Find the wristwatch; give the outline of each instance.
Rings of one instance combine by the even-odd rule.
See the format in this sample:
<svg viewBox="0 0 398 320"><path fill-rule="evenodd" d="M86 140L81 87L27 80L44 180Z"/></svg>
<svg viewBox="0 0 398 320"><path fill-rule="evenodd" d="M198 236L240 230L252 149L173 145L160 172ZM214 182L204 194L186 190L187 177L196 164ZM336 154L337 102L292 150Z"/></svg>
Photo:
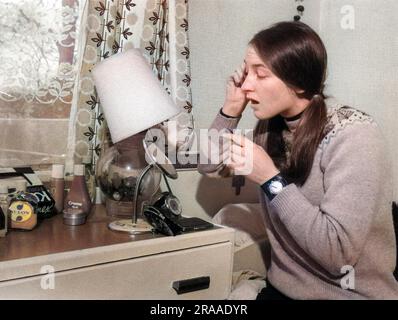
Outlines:
<svg viewBox="0 0 398 320"><path fill-rule="evenodd" d="M269 200L270 201L285 188L288 184L281 174L278 174L273 177L260 186L264 192Z"/></svg>

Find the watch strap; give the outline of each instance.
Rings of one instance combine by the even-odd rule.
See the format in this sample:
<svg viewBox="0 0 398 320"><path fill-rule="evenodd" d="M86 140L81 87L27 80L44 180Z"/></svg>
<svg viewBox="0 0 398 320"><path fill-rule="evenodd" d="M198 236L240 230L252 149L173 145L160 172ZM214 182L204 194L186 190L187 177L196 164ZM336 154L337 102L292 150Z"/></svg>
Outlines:
<svg viewBox="0 0 398 320"><path fill-rule="evenodd" d="M272 183L279 182L282 186L283 188L287 186L289 184L288 183L284 177L279 173L261 185L261 188L266 195L270 202L281 190L279 192L275 193L271 188Z"/></svg>

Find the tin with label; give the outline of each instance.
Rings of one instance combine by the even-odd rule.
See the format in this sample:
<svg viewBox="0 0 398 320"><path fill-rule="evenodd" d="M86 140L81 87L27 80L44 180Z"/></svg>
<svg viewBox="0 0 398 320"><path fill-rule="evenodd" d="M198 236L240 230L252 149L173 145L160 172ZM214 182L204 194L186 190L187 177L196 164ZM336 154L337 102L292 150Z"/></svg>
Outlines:
<svg viewBox="0 0 398 320"><path fill-rule="evenodd" d="M9 208L9 215L11 223L11 229L30 230L34 229L37 224L37 206L39 199L35 195L28 193L24 192L20 192L11 200Z"/></svg>

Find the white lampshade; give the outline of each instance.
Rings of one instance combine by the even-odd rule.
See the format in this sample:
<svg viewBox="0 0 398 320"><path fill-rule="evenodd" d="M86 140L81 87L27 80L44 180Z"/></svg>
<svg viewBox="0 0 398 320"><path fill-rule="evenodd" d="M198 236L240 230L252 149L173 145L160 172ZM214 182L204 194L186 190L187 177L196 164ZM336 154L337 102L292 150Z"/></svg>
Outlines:
<svg viewBox="0 0 398 320"><path fill-rule="evenodd" d="M102 61L96 65L92 72L97 91L108 125L113 143L118 142L164 121L176 115L181 112L181 108L177 107L173 102L154 74L149 64L138 49L130 49L114 55Z"/></svg>

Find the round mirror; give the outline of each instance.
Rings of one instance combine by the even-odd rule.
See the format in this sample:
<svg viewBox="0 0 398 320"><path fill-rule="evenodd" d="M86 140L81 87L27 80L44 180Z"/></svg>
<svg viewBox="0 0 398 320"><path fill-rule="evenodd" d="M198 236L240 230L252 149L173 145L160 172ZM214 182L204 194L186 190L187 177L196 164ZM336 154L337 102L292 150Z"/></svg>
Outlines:
<svg viewBox="0 0 398 320"><path fill-rule="evenodd" d="M177 172L174 166L170 160L158 146L154 143L152 143L148 145L146 141L144 140L143 139L144 150L145 148L146 156L150 159L149 163L152 163L158 168L168 177L174 179L176 179L178 176Z"/></svg>

